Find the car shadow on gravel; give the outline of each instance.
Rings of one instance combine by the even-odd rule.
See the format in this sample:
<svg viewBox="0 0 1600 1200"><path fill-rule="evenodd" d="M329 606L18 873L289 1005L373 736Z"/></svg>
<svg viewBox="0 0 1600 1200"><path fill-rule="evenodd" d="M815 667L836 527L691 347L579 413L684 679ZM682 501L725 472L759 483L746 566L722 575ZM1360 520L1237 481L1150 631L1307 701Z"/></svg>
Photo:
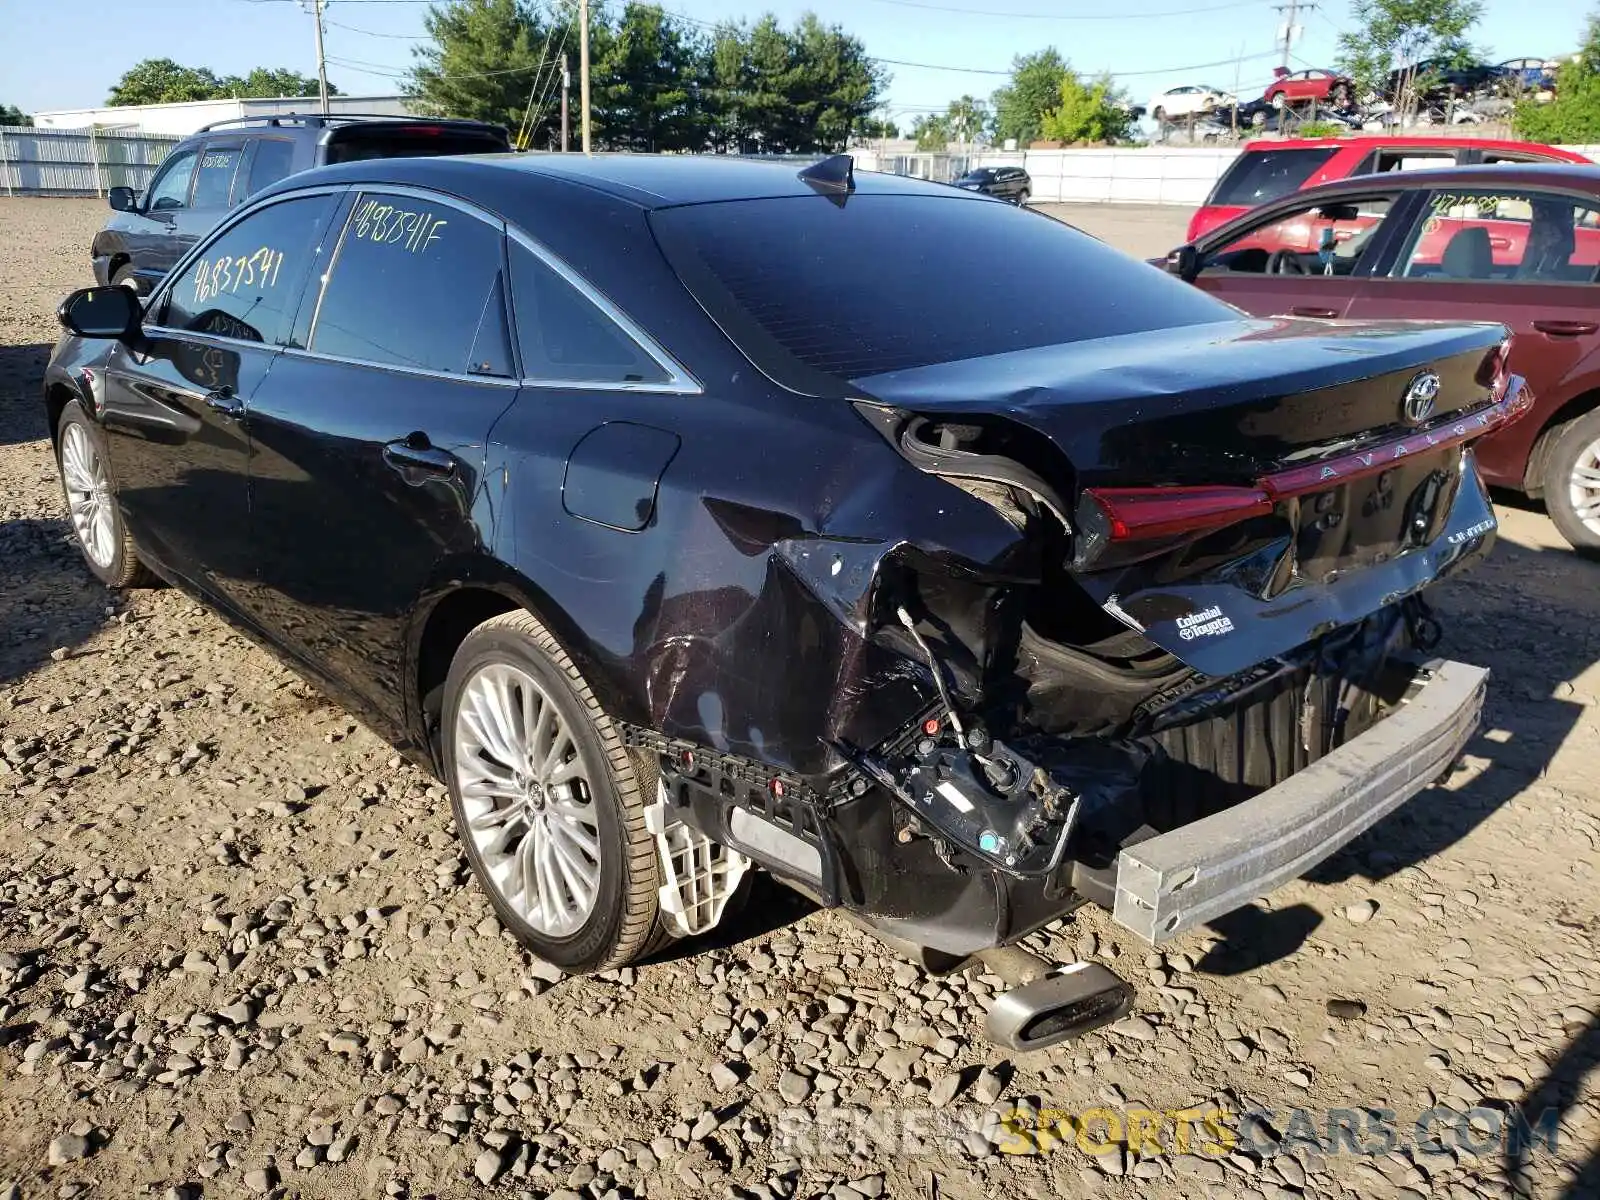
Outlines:
<svg viewBox="0 0 1600 1200"><path fill-rule="evenodd" d="M1507 1113L1503 1165L1505 1179L1519 1194L1534 1195L1535 1185L1547 1176L1552 1158L1549 1139L1554 1138L1557 1145L1575 1135L1565 1127L1568 1115L1580 1105L1587 1075L1600 1069L1600 1015L1591 1013L1587 1024L1572 1038L1544 1078ZM1591 1150L1587 1160L1577 1165L1575 1174L1557 1200L1591 1200L1600 1195L1600 1150Z"/></svg>
<svg viewBox="0 0 1600 1200"><path fill-rule="evenodd" d="M1491 679L1480 732L1467 747L1465 758L1485 764L1476 776L1462 785L1425 791L1305 876L1312 883L1341 883L1357 877L1379 881L1430 859L1467 837L1494 813L1540 779L1558 751L1584 720L1586 705L1572 694L1571 683L1596 661L1586 637L1574 637L1571 631L1588 627L1600 569L1566 550L1536 549L1502 540L1496 548L1494 568L1508 578L1554 571L1560 602L1527 603L1510 588L1476 588L1470 575L1442 590L1435 607L1447 633L1438 655L1491 668Z"/></svg>
<svg viewBox="0 0 1600 1200"><path fill-rule="evenodd" d="M40 388L52 346L44 343L0 346L0 446L24 443L45 438L47 434L44 406L40 396Z"/></svg>
<svg viewBox="0 0 1600 1200"><path fill-rule="evenodd" d="M68 520L57 518L0 521L0 664L0 685L19 679L51 662L53 657L72 653L105 624L110 595L84 566Z"/></svg>

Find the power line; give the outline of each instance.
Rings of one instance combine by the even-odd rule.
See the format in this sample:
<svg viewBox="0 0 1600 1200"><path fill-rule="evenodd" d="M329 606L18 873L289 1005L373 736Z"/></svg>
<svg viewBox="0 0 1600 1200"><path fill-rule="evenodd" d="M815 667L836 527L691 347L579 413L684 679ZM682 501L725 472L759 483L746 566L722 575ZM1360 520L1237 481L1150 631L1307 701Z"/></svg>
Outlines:
<svg viewBox="0 0 1600 1200"><path fill-rule="evenodd" d="M349 31L373 37L412 41L422 41L428 39L423 35L415 35L395 34L369 30L352 26L325 18L325 24Z"/></svg>

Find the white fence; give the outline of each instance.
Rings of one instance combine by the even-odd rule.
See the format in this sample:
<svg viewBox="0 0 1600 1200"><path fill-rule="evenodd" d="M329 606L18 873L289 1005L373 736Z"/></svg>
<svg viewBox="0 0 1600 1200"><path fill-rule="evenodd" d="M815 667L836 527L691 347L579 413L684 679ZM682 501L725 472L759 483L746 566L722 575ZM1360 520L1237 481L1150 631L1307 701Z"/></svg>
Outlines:
<svg viewBox="0 0 1600 1200"><path fill-rule="evenodd" d="M30 127L0 126L0 195L103 196L113 186L126 185L142 191L173 144L180 140L177 136L82 129L76 130Z"/></svg>
<svg viewBox="0 0 1600 1200"><path fill-rule="evenodd" d="M1031 198L1034 202L1196 205L1203 203L1216 181L1240 152L1237 146L1209 148L1171 148L1159 147L1037 150L983 154L972 158L972 166L1023 165L1032 179ZM928 155L883 156L882 162L874 151L864 148L850 151L863 170L887 170L941 180L938 161L950 156ZM1600 162L1600 145L1564 147ZM929 159L932 170L906 168L910 159Z"/></svg>

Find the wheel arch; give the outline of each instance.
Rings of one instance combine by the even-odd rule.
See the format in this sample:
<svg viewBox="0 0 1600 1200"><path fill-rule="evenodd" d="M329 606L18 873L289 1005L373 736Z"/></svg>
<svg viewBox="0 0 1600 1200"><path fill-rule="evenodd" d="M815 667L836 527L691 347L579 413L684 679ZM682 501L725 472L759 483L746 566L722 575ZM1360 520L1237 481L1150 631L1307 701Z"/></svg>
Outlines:
<svg viewBox="0 0 1600 1200"><path fill-rule="evenodd" d="M572 659L608 716L625 720L631 717L605 655L584 632L579 622L538 585L499 560L484 556L445 563L415 604L406 646L406 723L418 746L426 751L436 771L442 769L438 733L445 679L457 649L472 630L491 618L514 610L525 610L546 626Z"/></svg>
<svg viewBox="0 0 1600 1200"><path fill-rule="evenodd" d="M1551 413L1540 428L1531 445L1524 470L1523 490L1530 498L1541 499L1544 491L1544 473L1551 451L1564 428L1573 421L1600 407L1600 379L1590 379L1588 387L1569 398Z"/></svg>

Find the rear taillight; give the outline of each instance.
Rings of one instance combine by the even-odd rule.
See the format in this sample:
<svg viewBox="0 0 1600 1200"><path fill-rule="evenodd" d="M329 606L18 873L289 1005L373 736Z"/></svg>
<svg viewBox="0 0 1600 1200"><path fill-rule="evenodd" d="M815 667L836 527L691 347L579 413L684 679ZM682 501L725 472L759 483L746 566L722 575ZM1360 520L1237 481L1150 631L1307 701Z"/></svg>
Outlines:
<svg viewBox="0 0 1600 1200"><path fill-rule="evenodd" d="M1157 488L1090 488L1084 493L1104 517L1104 533L1113 541L1136 541L1202 532L1272 512L1273 502L1264 489L1223 486Z"/></svg>
<svg viewBox="0 0 1600 1200"><path fill-rule="evenodd" d="M1513 423L1532 409L1533 397L1523 380L1509 371L1509 341L1490 353L1480 368L1479 383L1493 390L1492 402L1470 414L1449 417L1414 432L1382 441L1363 449L1263 475L1251 486L1095 487L1085 489L1078 511L1079 523L1090 544L1079 548L1081 553L1094 555L1108 543L1170 541L1214 531L1254 517L1271 514L1279 502L1305 497L1384 472L1410 456L1466 444Z"/></svg>
<svg viewBox="0 0 1600 1200"><path fill-rule="evenodd" d="M1507 337L1487 353L1475 376L1475 380L1480 386L1489 388L1493 399L1498 401L1504 398L1511 378L1510 365L1511 339Z"/></svg>

